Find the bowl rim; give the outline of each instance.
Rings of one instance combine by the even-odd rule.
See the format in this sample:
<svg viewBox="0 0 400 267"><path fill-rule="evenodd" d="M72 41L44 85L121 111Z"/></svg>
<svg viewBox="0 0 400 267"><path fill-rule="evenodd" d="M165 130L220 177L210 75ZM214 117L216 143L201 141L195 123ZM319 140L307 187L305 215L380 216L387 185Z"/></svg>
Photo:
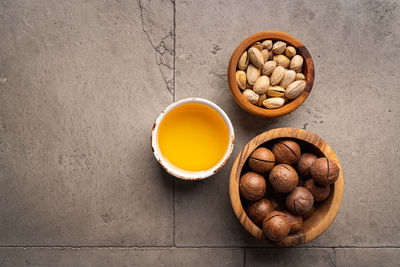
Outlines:
<svg viewBox="0 0 400 267"><path fill-rule="evenodd" d="M284 32L278 31L262 31L251 35L242 41L241 41L232 54L228 67L228 81L231 93L238 105L248 112L262 117L269 117L269 118L282 116L292 112L302 105L310 93L314 83L315 75L314 63L310 54L303 44L296 38ZM266 39L277 40L281 40L294 47L304 59L304 68L306 84L304 92L294 100L280 108L274 109L267 109L251 104L242 94L236 82L236 73L238 60L242 54L249 46L255 42Z"/></svg>
<svg viewBox="0 0 400 267"><path fill-rule="evenodd" d="M178 178L185 180L199 180L207 178L213 175L222 169L230 157L232 153L234 146L235 140L234 129L230 120L226 113L216 104L208 100L202 98L194 97L179 100L171 104L164 109L159 115L153 125L151 133L151 146L153 154L156 159L163 168L170 174ZM168 161L162 154L158 145L158 134L159 126L161 122L168 113L177 107L188 103L197 103L206 105L217 111L220 116L224 119L224 121L228 128L229 136L229 144L225 153L221 160L217 164L211 168L207 170L201 171L189 171L181 169L177 167Z"/></svg>
<svg viewBox="0 0 400 267"><path fill-rule="evenodd" d="M288 127L286 128L278 128L266 131L256 136L248 142L238 154L232 166L230 177L229 188L231 204L236 216L244 228L252 235L258 239L268 241L265 237L260 227L254 224L247 215L244 209L240 198L239 187L239 180L242 169L250 154L258 147L266 142L281 138L294 138L310 144L317 148L327 157L333 160L339 167L340 171L338 179L335 183L332 193L329 199L331 199L328 211L324 216L318 216L318 223L306 231L301 231L295 234L288 236L288 239L276 244L280 246L288 246L304 244L313 240L322 234L333 222L339 211L343 197L344 183L343 170L336 155L329 145L321 138L312 132L298 128Z"/></svg>

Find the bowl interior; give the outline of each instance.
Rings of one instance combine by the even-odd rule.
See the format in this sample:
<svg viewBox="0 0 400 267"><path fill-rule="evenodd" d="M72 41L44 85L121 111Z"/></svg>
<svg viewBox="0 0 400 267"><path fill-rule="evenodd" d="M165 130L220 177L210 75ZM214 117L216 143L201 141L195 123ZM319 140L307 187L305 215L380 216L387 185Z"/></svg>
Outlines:
<svg viewBox="0 0 400 267"><path fill-rule="evenodd" d="M278 117L290 113L299 107L306 99L310 93L314 82L315 71L314 70L314 64L311 55L302 43L294 37L286 33L277 31L264 31L251 35L240 43L233 53L228 68L228 80L231 92L235 100L242 108L251 113L259 116L268 117ZM303 73L305 75L306 87L303 93L295 99L288 102L280 108L274 109L267 109L251 104L242 94L240 89L237 85L235 76L239 59L243 52L256 42L265 40L266 39L270 39L274 41L280 40L296 48L298 54L304 58Z"/></svg>
<svg viewBox="0 0 400 267"><path fill-rule="evenodd" d="M218 172L225 164L231 155L234 145L234 130L231 121L227 115L219 106L212 102L208 100L200 98L186 98L188 99L183 99L176 102L167 107L158 117L153 125L153 129L151 135L151 144L153 153L155 157L160 164L167 172L176 177L186 180L198 180L206 178ZM161 122L168 113L177 107L183 105L190 103L197 103L206 105L214 109L223 119L225 123L228 128L229 134L229 140L227 149L224 155L218 163L210 169L201 171L190 171L182 169L177 167L171 163L165 158L161 152L158 141L158 133L159 127Z"/></svg>
<svg viewBox="0 0 400 267"><path fill-rule="evenodd" d="M253 223L246 213L249 202L240 196L239 189L239 182L241 175L250 170L247 160L251 153L257 148L261 146L271 149L274 143L281 139L292 139L298 142L302 149L302 153L309 152L317 154L319 156L325 156L335 161L338 165L340 169L340 174L338 179L335 184L331 185L331 192L329 198L323 202L315 204L315 210L312 216L304 221L303 227L301 231L295 234L289 235L282 245L287 246L302 244L313 240L325 231L333 221L340 207L343 193L343 173L339 162L335 154L326 142L314 134L303 129L291 128L281 128L265 132L251 140L240 152L233 165L230 180L230 189L231 203L236 215L241 223L252 235L261 240L267 240L259 226ZM268 184L268 172L265 176Z"/></svg>

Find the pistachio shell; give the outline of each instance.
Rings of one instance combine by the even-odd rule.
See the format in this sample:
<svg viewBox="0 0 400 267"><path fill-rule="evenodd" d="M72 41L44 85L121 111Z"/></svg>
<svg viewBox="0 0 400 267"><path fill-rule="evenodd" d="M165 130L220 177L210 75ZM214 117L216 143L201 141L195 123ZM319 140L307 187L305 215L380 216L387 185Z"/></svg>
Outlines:
<svg viewBox="0 0 400 267"><path fill-rule="evenodd" d="M243 95L247 98L250 103L255 104L256 104L259 98L259 95L254 92L254 91L250 89L247 89L243 91Z"/></svg>
<svg viewBox="0 0 400 267"><path fill-rule="evenodd" d="M281 87L286 89L288 86L290 84L295 81L296 77L296 72L292 70L286 70L283 77L281 83L280 81L280 85Z"/></svg>
<svg viewBox="0 0 400 267"><path fill-rule="evenodd" d="M285 69L281 66L277 66L274 70L271 75L271 83L272 85L276 85L279 84L282 79L285 72Z"/></svg>
<svg viewBox="0 0 400 267"><path fill-rule="evenodd" d="M270 51L272 48L272 44L273 46L272 40L264 40L262 43L264 49L266 49Z"/></svg>
<svg viewBox="0 0 400 267"><path fill-rule="evenodd" d="M262 55L264 60L264 63L268 60L270 52L266 49L263 49L261 52Z"/></svg>
<svg viewBox="0 0 400 267"><path fill-rule="evenodd" d="M296 80L305 80L305 77L303 73L296 73Z"/></svg>
<svg viewBox="0 0 400 267"><path fill-rule="evenodd" d="M260 69L256 68L254 65L250 64L249 65L247 69L247 80L250 85L254 85L255 81L260 77Z"/></svg>
<svg viewBox="0 0 400 267"><path fill-rule="evenodd" d="M239 69L236 73L236 80L239 88L243 90L246 88L247 81L246 74L244 71L240 70Z"/></svg>
<svg viewBox="0 0 400 267"><path fill-rule="evenodd" d="M297 73L302 73L302 68L298 68L300 69L295 69L293 70Z"/></svg>
<svg viewBox="0 0 400 267"><path fill-rule="evenodd" d="M258 94L262 94L266 93L269 87L270 83L269 78L266 76L260 76L256 81L253 87L253 91Z"/></svg>
<svg viewBox="0 0 400 267"><path fill-rule="evenodd" d="M290 65L290 69L294 70L297 71L295 70L299 70L301 69L303 65L303 61L304 61L302 56L298 55L295 55L291 60Z"/></svg>
<svg viewBox="0 0 400 267"><path fill-rule="evenodd" d="M292 58L295 54L296 56L296 49L292 46L287 46L286 51L285 49L285 54L288 58Z"/></svg>
<svg viewBox="0 0 400 267"><path fill-rule="evenodd" d="M278 41L273 44L272 51L276 54L283 54L281 53L285 52L285 50L287 45L286 43L281 41Z"/></svg>
<svg viewBox="0 0 400 267"><path fill-rule="evenodd" d="M269 86L267 93L268 96L271 97L281 97L285 95L285 89L279 86L275 85L276 86Z"/></svg>
<svg viewBox="0 0 400 267"><path fill-rule="evenodd" d="M280 54L282 55L277 55L273 58L276 63L277 61L277 65L280 66L285 67L283 68L288 68L290 63L291 62L289 58L288 58L284 55Z"/></svg>
<svg viewBox="0 0 400 267"><path fill-rule="evenodd" d="M256 104L258 106L262 106L263 101L267 98L266 94L265 93L260 95L259 94L259 98Z"/></svg>
<svg viewBox="0 0 400 267"><path fill-rule="evenodd" d="M249 61L247 50L246 52L245 50L239 59L238 63L238 67L240 70L244 70L248 67Z"/></svg>
<svg viewBox="0 0 400 267"><path fill-rule="evenodd" d="M251 47L255 47L256 48L261 52L262 48L263 50L263 45L259 42L255 42L255 43L251 45Z"/></svg>
<svg viewBox="0 0 400 267"><path fill-rule="evenodd" d="M286 101L282 98L278 97L273 97L275 98L269 98L263 101L263 106L270 109L282 107L285 102Z"/></svg>
<svg viewBox="0 0 400 267"><path fill-rule="evenodd" d="M303 80L297 80L299 81L295 81L288 86L286 90L286 96L290 99L294 99L304 92L304 88L305 90L306 82Z"/></svg>
<svg viewBox="0 0 400 267"><path fill-rule="evenodd" d="M264 63L264 61L263 57L261 53L257 48L253 47L251 47L248 51L248 55L252 64L256 67L260 69L261 69Z"/></svg>
<svg viewBox="0 0 400 267"><path fill-rule="evenodd" d="M273 72L277 65L278 64L274 61L268 61L264 63L262 70L262 74L265 75L269 76Z"/></svg>

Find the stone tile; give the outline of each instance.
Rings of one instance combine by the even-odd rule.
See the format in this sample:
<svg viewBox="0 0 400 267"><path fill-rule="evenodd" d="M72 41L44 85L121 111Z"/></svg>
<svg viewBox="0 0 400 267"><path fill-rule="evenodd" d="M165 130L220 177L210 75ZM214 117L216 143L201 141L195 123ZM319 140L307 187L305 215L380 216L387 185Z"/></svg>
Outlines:
<svg viewBox="0 0 400 267"><path fill-rule="evenodd" d="M168 2L156 7L146 2L128 1L111 2L107 1L2 1L0 7L0 131L0 246L21 245L48 246L77 245L171 245L173 240L172 229L172 181L158 166L151 153L149 138L153 122L159 112L173 100L161 71L156 50L168 44L173 26L173 4Z"/></svg>
<svg viewBox="0 0 400 267"><path fill-rule="evenodd" d="M320 267L327 266L335 266L333 249L319 248L282 248L280 249L246 249L245 255L246 261L246 266L256 267L259 266L294 266L294 265L299 267L304 266L316 266Z"/></svg>
<svg viewBox="0 0 400 267"><path fill-rule="evenodd" d="M395 1L351 1L325 1L318 3L311 1L272 1L266 6L264 2L226 1L221 2L209 1L176 1L176 99L194 96L206 98L215 102L223 108L230 117L235 128L237 142L233 156L220 174L203 183L189 184L177 184L176 205L176 220L177 244L194 245L255 245L240 228L229 203L228 190L229 169L235 157L246 142L259 133L269 129L290 126L307 129L319 135L331 145L341 161L345 177L345 194L340 212L334 224L318 239L311 245L334 246L398 246L400 225L398 221L400 210L389 208L399 206L400 166L400 155L397 151L400 146L399 136L400 97L399 90L400 74L394 59L399 57L400 28L397 23L400 10ZM316 68L316 81L311 95L304 105L291 114L277 119L257 118L240 109L229 94L226 71L231 54L240 41L251 34L263 30L279 30L287 32L299 38L312 54Z"/></svg>
<svg viewBox="0 0 400 267"><path fill-rule="evenodd" d="M335 258L336 266L351 267L371 266L378 267L392 267L399 266L400 258L400 248L353 248L355 249L347 248L343 249L335 249Z"/></svg>
<svg viewBox="0 0 400 267"><path fill-rule="evenodd" d="M59 267L68 266L96 266L100 267L117 266L181 266L222 266L243 266L243 249L204 249L0 249L1 266L25 267L42 266L55 266Z"/></svg>

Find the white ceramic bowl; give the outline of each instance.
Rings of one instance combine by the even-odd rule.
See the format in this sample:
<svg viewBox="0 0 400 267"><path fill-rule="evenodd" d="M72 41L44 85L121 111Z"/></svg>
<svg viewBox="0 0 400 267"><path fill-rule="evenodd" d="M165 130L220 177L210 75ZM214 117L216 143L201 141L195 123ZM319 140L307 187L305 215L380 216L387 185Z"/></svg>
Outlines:
<svg viewBox="0 0 400 267"><path fill-rule="evenodd" d="M151 145L154 155L156 159L165 170L172 175L178 178L186 180L200 180L208 177L218 172L225 164L231 155L234 145L234 132L233 127L230 120L226 114L221 108L211 101L200 98L186 98L188 99L183 99L176 102L167 107L158 117L154 123L151 135ZM228 128L230 137L229 140L229 145L223 157L216 165L211 168L207 170L201 171L189 171L181 169L175 166L168 161L161 153L158 143L158 132L159 126L164 117L173 109L179 106L188 103L198 103L206 105L212 108L219 113L224 120Z"/></svg>

